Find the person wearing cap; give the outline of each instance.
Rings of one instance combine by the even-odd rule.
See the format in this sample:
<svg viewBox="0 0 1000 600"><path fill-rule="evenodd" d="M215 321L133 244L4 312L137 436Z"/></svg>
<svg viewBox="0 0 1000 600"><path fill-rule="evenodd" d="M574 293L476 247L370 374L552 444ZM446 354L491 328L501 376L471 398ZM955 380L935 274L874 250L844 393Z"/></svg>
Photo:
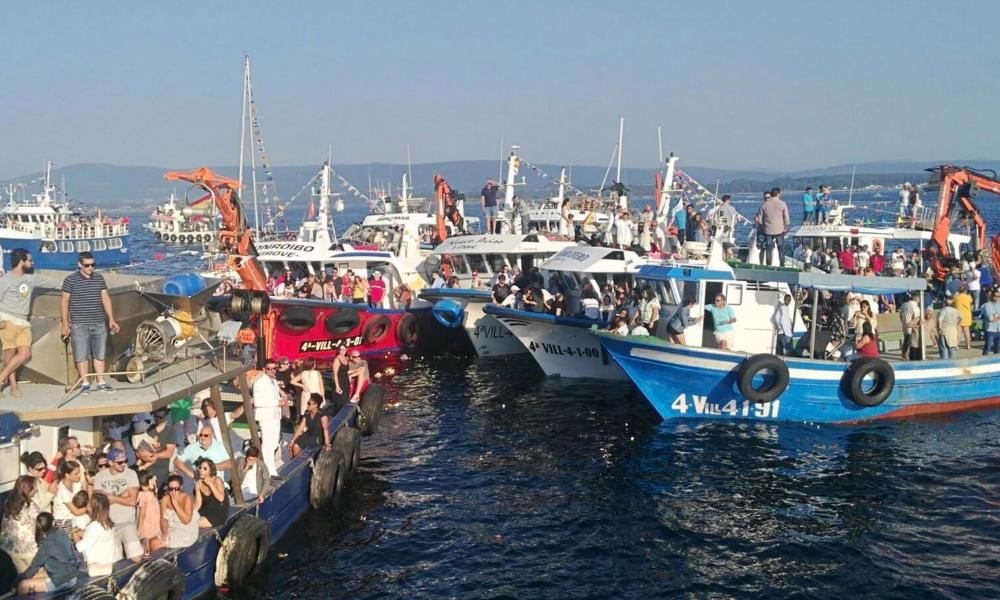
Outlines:
<svg viewBox="0 0 1000 600"><path fill-rule="evenodd" d="M351 403L358 403L362 394L365 390L370 379L370 373L367 361L361 358L360 351L354 348L350 353L348 376L349 382L353 380L353 387L354 391L350 399Z"/></svg>
<svg viewBox="0 0 1000 600"><path fill-rule="evenodd" d="M275 377L277 370L277 363L273 360L268 360L263 371L256 379L253 384L253 393L254 415L260 427L261 439L261 452L264 463L272 476L278 474L278 468L274 458L279 449L280 437L281 409L288 404L286 394L281 389Z"/></svg>
<svg viewBox="0 0 1000 600"><path fill-rule="evenodd" d="M382 272L377 270L373 272L373 277L368 286L369 290L369 294L368 303L369 307L381 307L386 292L387 286L386 282L382 277Z"/></svg>
<svg viewBox="0 0 1000 600"><path fill-rule="evenodd" d="M142 560L144 549L139 538L135 520L139 486L137 472L127 468L127 461L125 451L113 447L108 453L109 468L99 471L94 478L94 490L104 493L110 502L110 517L114 527L113 535L116 548L122 545L126 557L136 563Z"/></svg>

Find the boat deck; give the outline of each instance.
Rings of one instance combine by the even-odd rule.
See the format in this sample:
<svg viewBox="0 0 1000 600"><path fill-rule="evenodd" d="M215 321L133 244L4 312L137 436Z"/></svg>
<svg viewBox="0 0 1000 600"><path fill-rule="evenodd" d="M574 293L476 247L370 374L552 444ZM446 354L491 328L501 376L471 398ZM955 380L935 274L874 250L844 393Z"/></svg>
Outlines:
<svg viewBox="0 0 1000 600"><path fill-rule="evenodd" d="M16 399L5 392L0 399L0 411L12 411L24 422L34 422L57 419L104 416L146 412L168 405L179 399L189 396L212 385L228 382L246 372L250 368L237 361L229 360L216 364L204 358L181 361L147 376L143 382L133 384L109 379L114 388L114 393L103 392L81 393L78 388L69 392L61 385L41 384L24 382L19 384L24 396Z"/></svg>

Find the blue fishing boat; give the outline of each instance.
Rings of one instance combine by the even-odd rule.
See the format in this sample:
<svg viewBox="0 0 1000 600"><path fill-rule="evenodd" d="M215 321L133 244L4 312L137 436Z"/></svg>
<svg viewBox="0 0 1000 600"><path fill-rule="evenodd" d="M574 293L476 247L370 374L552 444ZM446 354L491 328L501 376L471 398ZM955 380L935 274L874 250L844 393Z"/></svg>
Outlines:
<svg viewBox="0 0 1000 600"><path fill-rule="evenodd" d="M8 187L8 201L0 210L0 246L4 248L3 268L10 269L9 251L16 248L24 248L31 253L36 269L72 270L77 268L78 252L89 251L101 267L128 264L129 223L127 218L96 215L85 215L71 208L65 200L57 198L58 188L52 183L51 170L52 165L49 161L44 174L41 193L33 194L30 200L18 201L12 187Z"/></svg>
<svg viewBox="0 0 1000 600"><path fill-rule="evenodd" d="M603 346L664 419L685 418L846 423L944 413L1000 406L1000 361L994 356L965 358L904 361L871 356L858 357L846 363L834 358L840 356L817 329L816 309L821 291L873 294L913 293L923 299L924 279L850 276L786 271L758 271L736 269L732 279L758 285L783 281L794 288L812 290L813 326L800 347L806 347L805 357L743 352L668 343L657 337L624 337L605 332L594 332ZM674 269L656 266L642 266L639 277L696 282ZM699 303L704 303L706 286L703 280L699 288Z"/></svg>

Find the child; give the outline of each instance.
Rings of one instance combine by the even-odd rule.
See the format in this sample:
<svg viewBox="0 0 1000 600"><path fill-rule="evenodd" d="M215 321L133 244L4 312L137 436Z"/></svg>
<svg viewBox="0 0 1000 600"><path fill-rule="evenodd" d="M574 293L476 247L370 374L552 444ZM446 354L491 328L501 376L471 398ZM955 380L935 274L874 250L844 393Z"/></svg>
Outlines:
<svg viewBox="0 0 1000 600"><path fill-rule="evenodd" d="M139 485L138 500L138 534L147 556L149 555L151 550L150 545L152 539L160 537L161 529L161 519L160 508L157 497L157 483L156 476L142 469L138 474Z"/></svg>
<svg viewBox="0 0 1000 600"><path fill-rule="evenodd" d="M89 505L89 493L85 490L81 490L74 495L71 501L72 505L78 509L87 509ZM85 512L84 513L73 517L71 528L75 530L85 530L91 521L89 514Z"/></svg>

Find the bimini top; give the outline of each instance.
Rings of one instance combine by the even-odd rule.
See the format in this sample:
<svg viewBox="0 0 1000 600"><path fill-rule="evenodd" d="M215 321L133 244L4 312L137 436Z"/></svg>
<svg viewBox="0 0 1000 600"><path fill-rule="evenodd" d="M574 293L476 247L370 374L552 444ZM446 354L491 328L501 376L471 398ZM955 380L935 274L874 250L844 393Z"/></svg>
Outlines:
<svg viewBox="0 0 1000 600"><path fill-rule="evenodd" d="M646 261L633 252L614 248L575 245L564 248L541 264L539 268L543 270L570 272L616 273L623 273L628 272Z"/></svg>
<svg viewBox="0 0 1000 600"><path fill-rule="evenodd" d="M752 282L785 283L792 286L830 291L850 291L875 295L920 291L927 290L927 281L921 278L889 277L878 277L836 274L836 275L812 271L798 271L786 269L753 269L739 268L728 271L719 269L700 269L676 266L644 265L638 269L637 277L652 279L671 279L685 281L745 281Z"/></svg>
<svg viewBox="0 0 1000 600"><path fill-rule="evenodd" d="M433 254L437 255L492 254L531 254L541 252L549 252L554 253L562 248L576 244L571 240L554 236L550 238L540 234L496 234L494 235L466 235L450 237L435 248Z"/></svg>

